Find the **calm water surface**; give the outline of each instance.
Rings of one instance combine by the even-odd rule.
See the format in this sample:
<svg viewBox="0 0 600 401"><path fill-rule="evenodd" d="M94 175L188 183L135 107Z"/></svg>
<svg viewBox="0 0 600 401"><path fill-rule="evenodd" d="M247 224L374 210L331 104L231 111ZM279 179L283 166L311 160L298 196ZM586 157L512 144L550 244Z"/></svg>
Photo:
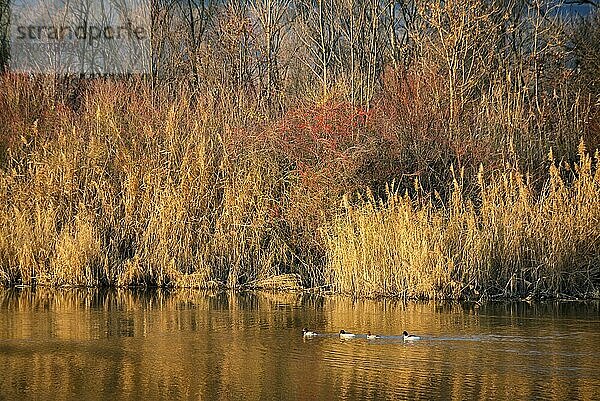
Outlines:
<svg viewBox="0 0 600 401"><path fill-rule="evenodd" d="M454 399L515 399L600 400L600 303L472 304L411 303L285 294L209 294L192 291L152 292L80 290L39 290L0 290L0 400L38 399L43 400L118 400L189 399L198 400L255 400ZM356 333L370 331L385 336L377 340L356 339L343 341L333 334L342 329ZM406 343L399 337L404 329L424 337L420 342ZM305 341L300 331L305 326L324 334Z"/></svg>

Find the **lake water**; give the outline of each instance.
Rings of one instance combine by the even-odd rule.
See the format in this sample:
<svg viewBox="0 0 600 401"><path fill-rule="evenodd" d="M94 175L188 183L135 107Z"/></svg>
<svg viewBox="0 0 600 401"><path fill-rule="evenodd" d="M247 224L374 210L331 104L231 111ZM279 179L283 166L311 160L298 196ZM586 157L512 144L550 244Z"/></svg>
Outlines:
<svg viewBox="0 0 600 401"><path fill-rule="evenodd" d="M38 399L43 400L148 400L159 399L222 400L282 400L429 399L452 400L483 399L600 400L600 303L494 303L481 305L452 303L410 303L287 294L223 293L140 291L59 290L41 289L32 290L0 289L0 400ZM342 341L335 333L342 329L356 333L373 332L385 336L374 341L362 337ZM404 329L423 337L420 341L404 342L400 336ZM305 326L324 334L306 341L300 332Z"/></svg>

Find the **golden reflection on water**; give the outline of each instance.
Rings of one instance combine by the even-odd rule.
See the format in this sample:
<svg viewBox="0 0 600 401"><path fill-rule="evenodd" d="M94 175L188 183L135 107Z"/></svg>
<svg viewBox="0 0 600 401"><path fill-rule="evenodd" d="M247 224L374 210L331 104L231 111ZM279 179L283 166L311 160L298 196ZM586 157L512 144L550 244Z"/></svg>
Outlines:
<svg viewBox="0 0 600 401"><path fill-rule="evenodd" d="M573 399L592 400L600 398L597 362L600 354L599 303L499 304L407 303L391 300L357 300L341 297L319 297L302 294L207 293L190 290L172 291L103 291L91 289L57 290L39 288L33 290L0 290L0 399L184 399L207 400L267 399L313 400L318 399ZM385 336L381 340L367 341L364 337L342 342L335 334L341 329L357 333L371 331ZM398 336L406 329L424 337L422 341L406 344ZM301 328L306 326L325 334L310 340L302 339Z"/></svg>

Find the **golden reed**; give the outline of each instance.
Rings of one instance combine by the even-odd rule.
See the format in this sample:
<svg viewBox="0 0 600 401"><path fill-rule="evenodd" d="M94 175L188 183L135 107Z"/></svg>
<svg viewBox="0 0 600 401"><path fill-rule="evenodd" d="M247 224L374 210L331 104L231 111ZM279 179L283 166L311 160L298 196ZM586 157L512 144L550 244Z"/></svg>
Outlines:
<svg viewBox="0 0 600 401"><path fill-rule="evenodd" d="M549 179L540 194L535 195L530 182L517 170L507 166L502 173L486 178L482 166L478 175L479 195L476 204L463 198L461 178L454 179L451 201L440 207L425 199L415 199L389 188L386 203L370 197L353 206L346 201L345 212L327 229L327 280L335 291L362 296L398 296L406 298L488 298L496 296L520 297L533 296L599 296L598 280L600 273L600 169L591 167L600 163L598 150L593 160L580 143L579 162L572 166L556 162L550 152ZM573 173L568 184L559 173L560 165Z"/></svg>
<svg viewBox="0 0 600 401"><path fill-rule="evenodd" d="M368 195L359 201L348 195L344 207L339 206L342 193L357 194L335 181L353 182L324 168L311 176L285 154L287 148L274 139L276 132L257 107L246 111L255 129L238 133L218 102L193 98L184 90L153 94L146 85L134 82L92 82L73 107L58 99L51 83L6 74L1 77L0 162L0 282L4 285L101 286L147 285L212 288L251 285L266 287L318 286L358 296L394 296L408 298L443 298L513 296L598 296L600 257L600 180L598 153L590 157L581 143L578 163L556 162L552 156L546 185L541 191L515 168L505 165L487 174L481 168L475 194L466 195L461 172L455 173L450 196L408 196L393 184L383 196ZM332 153L343 172L348 166L340 153ZM348 131L347 142L358 136L355 131Z"/></svg>

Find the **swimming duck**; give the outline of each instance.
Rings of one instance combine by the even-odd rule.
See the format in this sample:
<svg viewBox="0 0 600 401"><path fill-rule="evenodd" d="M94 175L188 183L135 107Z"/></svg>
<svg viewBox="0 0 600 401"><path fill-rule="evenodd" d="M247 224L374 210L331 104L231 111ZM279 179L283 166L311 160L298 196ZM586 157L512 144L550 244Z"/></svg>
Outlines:
<svg viewBox="0 0 600 401"><path fill-rule="evenodd" d="M344 330L340 330L339 336L343 339L348 339L355 338L356 336L355 334L346 332Z"/></svg>
<svg viewBox="0 0 600 401"><path fill-rule="evenodd" d="M370 340L375 339L381 338L380 337L379 335L375 335L373 334L369 331L368 330L366 338Z"/></svg>
<svg viewBox="0 0 600 401"><path fill-rule="evenodd" d="M318 335L318 333L311 331L310 332L307 328L303 328L302 333L303 331L303 337L308 338L314 337Z"/></svg>
<svg viewBox="0 0 600 401"><path fill-rule="evenodd" d="M403 331L403 338L405 341L420 340L421 338L422 337L411 335L409 335L407 331Z"/></svg>

